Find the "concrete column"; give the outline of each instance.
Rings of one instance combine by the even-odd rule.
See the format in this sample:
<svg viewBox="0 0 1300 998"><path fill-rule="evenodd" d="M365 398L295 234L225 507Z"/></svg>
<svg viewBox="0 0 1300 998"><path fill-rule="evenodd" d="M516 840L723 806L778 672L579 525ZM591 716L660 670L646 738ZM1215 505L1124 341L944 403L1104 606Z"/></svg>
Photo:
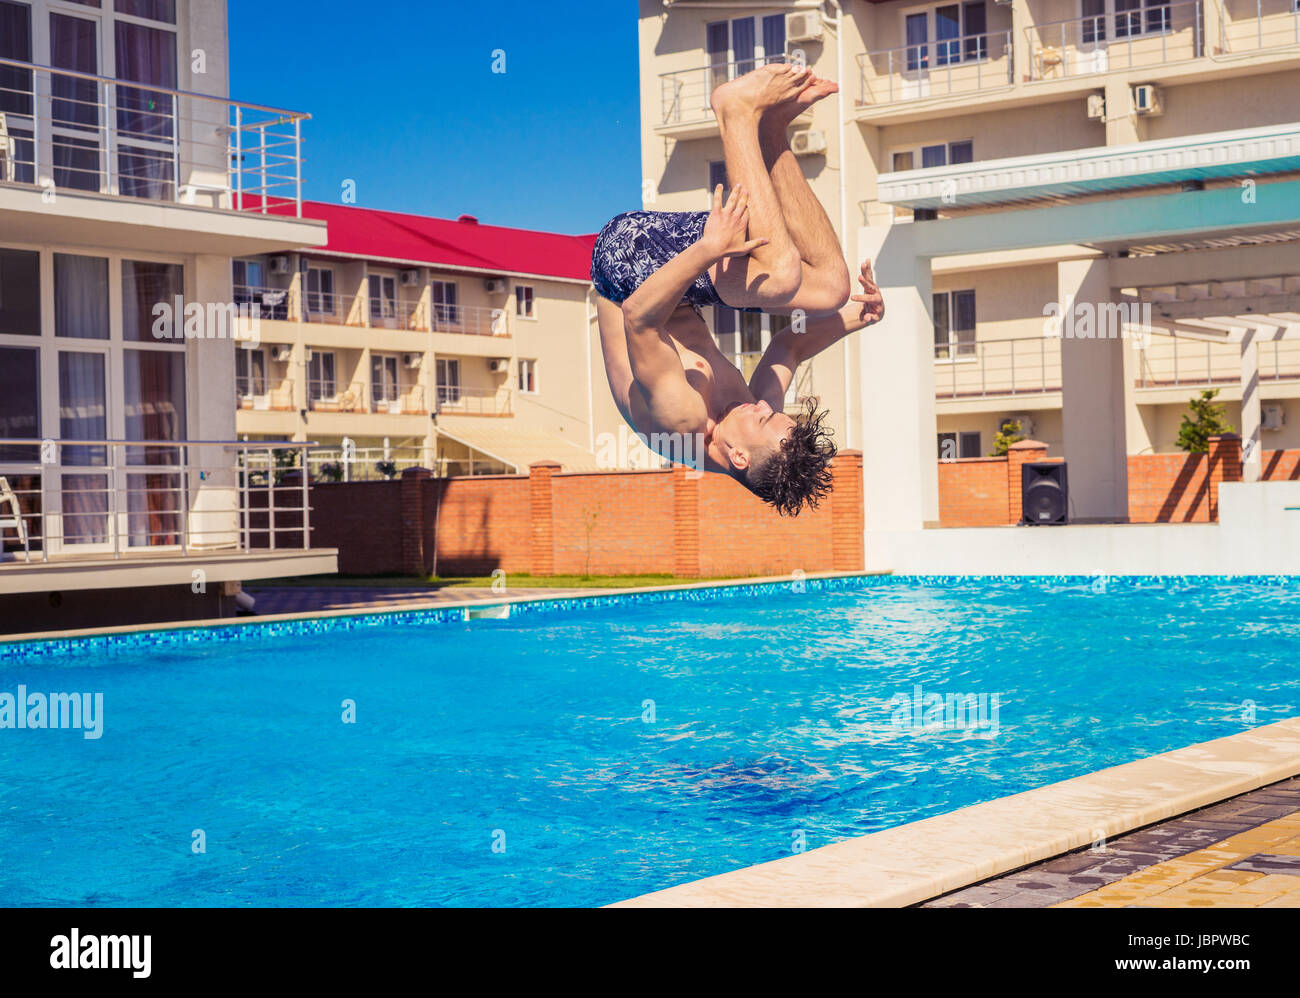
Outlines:
<svg viewBox="0 0 1300 998"><path fill-rule="evenodd" d="M530 531L530 574L535 576L555 574L552 477L561 467L559 462L544 460L529 465Z"/></svg>
<svg viewBox="0 0 1300 998"><path fill-rule="evenodd" d="M700 476L689 474L685 465L675 464L672 469L671 478L673 494L673 555L672 570L674 575L686 578L697 578L701 576L699 500Z"/></svg>
<svg viewBox="0 0 1300 998"><path fill-rule="evenodd" d="M865 565L863 541L863 507L862 451L845 450L838 453L832 464L833 485L830 497L832 524L832 570L845 572L862 571Z"/></svg>
<svg viewBox="0 0 1300 998"><path fill-rule="evenodd" d="M1058 263L1058 300L1062 317L1063 424L1065 458L1069 466L1070 517L1073 522L1126 522L1128 513L1126 415L1131 386L1125 383L1125 353L1128 344L1118 328L1108 328L1104 306L1110 302L1109 269L1106 259L1065 261Z"/></svg>
<svg viewBox="0 0 1300 998"><path fill-rule="evenodd" d="M1029 41L1026 31L1034 22L1029 8L1028 0L1012 0L1010 7L1011 19L1011 47L1014 78L1015 83L1029 80L1033 71Z"/></svg>
<svg viewBox="0 0 1300 998"><path fill-rule="evenodd" d="M1242 398L1241 402L1242 480L1248 482L1256 482L1260 480L1262 472L1261 410L1257 336L1263 333L1273 333L1277 331L1271 327L1245 328L1240 344Z"/></svg>
<svg viewBox="0 0 1300 998"><path fill-rule="evenodd" d="M1137 116L1132 113L1132 98L1128 79L1121 77L1112 77L1107 79L1104 89L1106 121L1105 126L1107 146L1132 144L1141 141L1143 137Z"/></svg>
<svg viewBox="0 0 1300 998"><path fill-rule="evenodd" d="M234 394L236 348L232 331L222 338L208 337L186 340L185 370L188 437L195 440L230 441L236 440ZM235 544L240 536L237 510L239 499L235 470L237 455L218 447L191 447L189 457L192 468L187 484L189 508L189 541L193 547L225 547ZM233 302L231 258L205 254L192 257L186 267L186 301L201 303L206 311L209 304L224 305Z"/></svg>
<svg viewBox="0 0 1300 998"><path fill-rule="evenodd" d="M914 231L928 222L860 228L858 259L871 258L886 306L883 321L858 333L860 367L864 526L867 531L918 530L938 522L937 429L934 388L931 268L929 259L917 256L913 247Z"/></svg>

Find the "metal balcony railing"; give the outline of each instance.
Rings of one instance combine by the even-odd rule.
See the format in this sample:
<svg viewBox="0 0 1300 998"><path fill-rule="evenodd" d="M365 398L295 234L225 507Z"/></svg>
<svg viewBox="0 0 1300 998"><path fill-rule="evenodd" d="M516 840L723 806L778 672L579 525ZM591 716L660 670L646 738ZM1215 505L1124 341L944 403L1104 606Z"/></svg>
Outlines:
<svg viewBox="0 0 1300 998"><path fill-rule="evenodd" d="M367 411L366 392L366 383L357 381L342 385L332 379L314 379L310 378L306 381L308 406L311 411L357 413Z"/></svg>
<svg viewBox="0 0 1300 998"><path fill-rule="evenodd" d="M1201 0L1178 0L1170 3L1156 3L1130 10L1034 24L1025 28L1029 54L1028 78L1036 81L1166 64L1196 58L1204 54L1204 21Z"/></svg>
<svg viewBox="0 0 1300 998"><path fill-rule="evenodd" d="M404 383L397 384L374 382L370 385L371 395L371 411L395 415L428 414L425 402L424 385Z"/></svg>
<svg viewBox="0 0 1300 998"><path fill-rule="evenodd" d="M759 65L786 61L784 55L731 62L720 62L697 68L660 74L661 120L662 125L702 123L714 120L714 113L710 104L710 98L714 89L722 84L751 71Z"/></svg>
<svg viewBox="0 0 1300 998"><path fill-rule="evenodd" d="M258 304L260 318L340 325L425 332L429 331L482 336L510 336L506 309L430 303L421 300L377 298L367 295L346 295L329 292L299 292L293 287L273 287L236 284L234 290L235 305Z"/></svg>
<svg viewBox="0 0 1300 998"><path fill-rule="evenodd" d="M63 190L85 191L109 196L195 204L245 211L291 213L301 218L302 188L301 126L307 114L0 57L0 181Z"/></svg>
<svg viewBox="0 0 1300 998"><path fill-rule="evenodd" d="M497 389L470 389L447 385L437 385L435 392L438 412L453 415L489 415L493 416L508 415L512 414L512 393L510 388L504 386Z"/></svg>
<svg viewBox="0 0 1300 998"><path fill-rule="evenodd" d="M1062 377L1060 339L1046 337L1024 337L998 340L961 340L948 344L936 344L934 373L936 398L960 398L1044 393L1062 390Z"/></svg>
<svg viewBox="0 0 1300 998"><path fill-rule="evenodd" d="M1267 4L1262 0L1219 0L1220 25L1219 50L1224 53L1264 50L1300 45L1300 5L1293 0L1273 0Z"/></svg>
<svg viewBox="0 0 1300 998"><path fill-rule="evenodd" d="M289 442L107 440L103 439L50 440L0 438L0 474L6 478L20 507L23 530L3 530L4 558L45 562L56 559L170 555L196 557L220 551L310 547L310 505L306 477L298 473L312 444Z"/></svg>
<svg viewBox="0 0 1300 998"><path fill-rule="evenodd" d="M293 380L267 375L236 376L236 405L241 410L264 411L292 411L295 407Z"/></svg>
<svg viewBox="0 0 1300 998"><path fill-rule="evenodd" d="M1138 376L1134 379L1137 388L1159 388L1185 386L1235 385L1240 383L1241 375L1240 346L1235 343L1217 343L1182 337L1156 336L1152 335L1141 350ZM1292 339L1257 341L1259 376L1260 381L1300 380L1300 341Z"/></svg>
<svg viewBox="0 0 1300 998"><path fill-rule="evenodd" d="M965 93L1006 86L1014 83L1011 31L1003 31L970 35L944 40L871 51L859 55L860 105L881 105L919 99Z"/></svg>

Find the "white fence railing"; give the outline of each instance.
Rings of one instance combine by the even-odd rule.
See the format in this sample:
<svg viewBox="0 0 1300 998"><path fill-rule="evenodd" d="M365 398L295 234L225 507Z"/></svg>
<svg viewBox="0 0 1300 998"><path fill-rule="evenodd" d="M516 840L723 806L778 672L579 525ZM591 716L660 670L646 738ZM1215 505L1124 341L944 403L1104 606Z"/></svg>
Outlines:
<svg viewBox="0 0 1300 998"><path fill-rule="evenodd" d="M1001 31L971 35L871 51L859 55L860 103L864 105L879 105L924 98L974 92L995 87L1004 87L1014 83L1011 31Z"/></svg>
<svg viewBox="0 0 1300 998"><path fill-rule="evenodd" d="M42 440L5 437L0 440L0 471L19 507L22 530L13 525L3 531L5 557L44 561L58 558L152 556L198 557L205 553L310 547L310 505L307 477L301 473L306 454L315 443L278 441L206 441Z"/></svg>
<svg viewBox="0 0 1300 998"><path fill-rule="evenodd" d="M1033 24L1025 28L1030 60L1026 71L1031 81L1093 74L1187 60L1204 55L1204 26L1202 0L1177 0L1177 2L1153 3L1130 10Z"/></svg>
<svg viewBox="0 0 1300 998"><path fill-rule="evenodd" d="M0 181L142 199L199 204L242 211L289 213L302 217L302 123L310 115L149 84L0 58Z"/></svg>
<svg viewBox="0 0 1300 998"><path fill-rule="evenodd" d="M1062 390L1061 340L1049 337L1023 337L997 340L965 340L949 345L936 345L934 373L936 398L958 398L1043 393Z"/></svg>

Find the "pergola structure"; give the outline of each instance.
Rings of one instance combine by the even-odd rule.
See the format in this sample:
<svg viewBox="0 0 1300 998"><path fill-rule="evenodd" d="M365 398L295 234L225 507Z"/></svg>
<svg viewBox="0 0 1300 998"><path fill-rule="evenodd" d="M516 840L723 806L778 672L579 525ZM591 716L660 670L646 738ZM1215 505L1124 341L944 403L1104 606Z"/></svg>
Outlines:
<svg viewBox="0 0 1300 998"><path fill-rule="evenodd" d="M1023 252L1035 262L1057 261L1057 303L1118 304L1124 289L1165 286L1181 281L1252 281L1281 267L1300 274L1300 123L880 175L879 200L916 210L917 221L860 228L858 254L873 261L887 305L885 319L860 340L866 530L892 532L918 530L939 520L931 301L933 260L944 257L1011 258ZM1062 338L1063 422L1074 521L1123 522L1128 510L1126 410L1132 393L1131 358L1125 339ZM1292 335L1300 310L1295 287L1268 290L1252 284L1249 293L1226 308L1223 299L1173 303L1151 310L1178 336L1198 335L1241 341L1252 415L1247 418L1257 461L1259 427L1257 347L1262 338ZM1242 246L1231 254L1194 251L1226 245ZM1221 273L1226 258L1237 271Z"/></svg>

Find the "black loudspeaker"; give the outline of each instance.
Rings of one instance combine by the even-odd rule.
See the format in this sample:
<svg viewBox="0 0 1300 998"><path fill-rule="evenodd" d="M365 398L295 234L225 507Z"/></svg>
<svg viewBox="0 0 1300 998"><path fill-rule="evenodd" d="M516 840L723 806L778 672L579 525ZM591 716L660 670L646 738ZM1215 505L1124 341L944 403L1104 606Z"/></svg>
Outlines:
<svg viewBox="0 0 1300 998"><path fill-rule="evenodd" d="M1022 524L1035 525L1049 525L1064 524L1068 522L1068 493L1067 470L1065 462L1039 463L1028 462L1022 465Z"/></svg>

